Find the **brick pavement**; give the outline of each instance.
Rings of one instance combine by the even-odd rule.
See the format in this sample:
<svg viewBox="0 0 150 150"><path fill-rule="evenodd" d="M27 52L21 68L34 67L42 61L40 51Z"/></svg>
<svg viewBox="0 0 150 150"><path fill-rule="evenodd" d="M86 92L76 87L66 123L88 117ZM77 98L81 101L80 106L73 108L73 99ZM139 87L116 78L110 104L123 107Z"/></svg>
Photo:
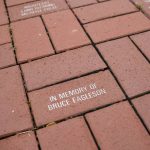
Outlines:
<svg viewBox="0 0 150 150"><path fill-rule="evenodd" d="M150 48L149 44L150 40L150 0L19 0L1 0L0 3L0 149L5 150L92 150L150 150L150 64Z"/></svg>

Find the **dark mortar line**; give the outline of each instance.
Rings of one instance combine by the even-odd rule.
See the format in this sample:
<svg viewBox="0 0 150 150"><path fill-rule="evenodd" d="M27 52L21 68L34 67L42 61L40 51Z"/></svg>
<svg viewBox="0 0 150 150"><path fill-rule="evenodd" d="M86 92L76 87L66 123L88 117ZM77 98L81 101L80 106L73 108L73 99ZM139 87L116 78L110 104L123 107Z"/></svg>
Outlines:
<svg viewBox="0 0 150 150"><path fill-rule="evenodd" d="M31 92L43 89L49 87L57 85L63 83L71 81L77 79L79 79L86 76L97 73L103 71L107 70L109 68L105 67L107 68L100 69L86 73L83 74L78 76L68 78L61 81L56 82L51 84L48 84L39 88L35 88L31 90L28 90L28 93Z"/></svg>
<svg viewBox="0 0 150 150"><path fill-rule="evenodd" d="M132 97L130 97L130 100L138 98L146 95L150 94L150 91L147 91L145 92Z"/></svg>
<svg viewBox="0 0 150 150"><path fill-rule="evenodd" d="M35 128L36 127L35 122L35 120L33 114L32 109L30 105L30 103L27 92L26 85L24 80L24 76L22 71L21 68L20 64L18 64L16 53L16 49L13 38L13 34L10 24L11 23L8 11L6 4L6 1L5 3L6 9L8 17L9 23L9 29L11 40L12 46L14 50L13 50L16 62L16 65L18 65L20 71L22 82L24 89L24 93L26 97L26 100L30 114L32 122L33 127ZM36 136L36 132L35 135L38 146L39 150L41 150L39 143L38 137ZM15 135L14 133L13 135Z"/></svg>
<svg viewBox="0 0 150 150"><path fill-rule="evenodd" d="M112 70L111 67L110 68L107 62L104 58L100 51L98 49L95 45L95 44L92 40L90 36L86 31L82 25L80 21L76 15L73 11L72 9L72 11L78 21L85 32L87 36L88 36L91 41L93 46L96 50L99 55L105 63L109 69L116 82L117 82L120 88L124 94L126 98L132 107L137 116L140 120L143 125L148 133L150 132L148 131L147 127L144 122L140 116L136 111L134 107L133 107L129 97L128 96L125 90L124 89L115 75Z"/></svg>
<svg viewBox="0 0 150 150"><path fill-rule="evenodd" d="M94 42L92 40L90 36L83 26L82 25L82 24L79 19L76 15L72 9L71 10L72 12L78 21L80 25L89 39L90 39L91 43L100 57L106 65L109 70L114 78L118 84L120 88L126 97L127 99L128 97L125 91L122 87L120 83L116 77L111 69L106 61L102 55L99 51L97 47L96 47Z"/></svg>
<svg viewBox="0 0 150 150"><path fill-rule="evenodd" d="M100 145L99 145L97 140L88 122L85 116L83 116L83 117L85 121L86 126L87 124L87 128L88 128L91 135L98 149L99 150L101 150Z"/></svg>
<svg viewBox="0 0 150 150"><path fill-rule="evenodd" d="M3 45L11 44L11 40L10 42L8 42L0 44L0 46L5 46Z"/></svg>
<svg viewBox="0 0 150 150"><path fill-rule="evenodd" d="M0 68L0 70L6 69L12 67L16 66L18 64L11 64L13 65L8 65Z"/></svg>
<svg viewBox="0 0 150 150"><path fill-rule="evenodd" d="M139 10L132 10L134 11L129 12L116 15L102 18L91 21L84 23L81 22L83 21L79 21L83 24L82 25L92 24L91 23L102 21L109 19L113 19L114 18L123 16L133 14L139 12Z"/></svg>
<svg viewBox="0 0 150 150"><path fill-rule="evenodd" d="M129 34L127 34L119 36L105 40L97 42L94 43L93 41L93 43L97 45L100 44L111 41L119 39L129 37L127 36L132 36L138 34L150 31L150 27L149 29L144 29L146 30L139 31Z"/></svg>
<svg viewBox="0 0 150 150"><path fill-rule="evenodd" d="M132 109L135 113L137 117L141 123L142 126L143 124L143 126L149 135L150 135L150 132L142 117L140 115L136 108L130 99L128 99L128 101L130 105L132 108Z"/></svg>
<svg viewBox="0 0 150 150"><path fill-rule="evenodd" d="M43 18L44 17L40 16L42 22L45 29L45 31L48 37L53 49L55 54L56 54L56 49L50 34L47 28Z"/></svg>
<svg viewBox="0 0 150 150"><path fill-rule="evenodd" d="M98 110L100 110L104 108L110 107L110 106L123 102L128 100L124 99L122 100L118 100L117 102L113 102L108 104L104 104L103 106L99 106L95 108L91 108L90 110L84 111L80 113L74 115L61 119L51 122L38 126L34 128L26 129L11 133L10 134L1 136L0 139L1 140L17 135L26 133L27 132L31 132L31 131L35 132L35 135L37 135L36 132L37 130L42 129L46 127L50 127L49 126L58 124L65 121L79 117L83 116L82 117L88 113L94 112Z"/></svg>
<svg viewBox="0 0 150 150"><path fill-rule="evenodd" d="M23 65L21 64L26 64L32 62L42 59L47 58L53 56L54 56L65 53L65 52L69 52L73 50L74 50L88 46L92 46L90 42L89 44L85 45L81 45L81 46L70 49L65 50L60 52L57 52L53 54L49 54L44 56L39 56L38 58L34 58L29 60L21 61L23 62L18 62L18 64Z"/></svg>
<svg viewBox="0 0 150 150"><path fill-rule="evenodd" d="M135 40L131 40L133 39L129 36L128 37L136 48L138 49L136 50L140 50L139 51L148 62L150 63L150 60L148 58L143 52L140 48L141 47L137 47L139 46L133 41Z"/></svg>

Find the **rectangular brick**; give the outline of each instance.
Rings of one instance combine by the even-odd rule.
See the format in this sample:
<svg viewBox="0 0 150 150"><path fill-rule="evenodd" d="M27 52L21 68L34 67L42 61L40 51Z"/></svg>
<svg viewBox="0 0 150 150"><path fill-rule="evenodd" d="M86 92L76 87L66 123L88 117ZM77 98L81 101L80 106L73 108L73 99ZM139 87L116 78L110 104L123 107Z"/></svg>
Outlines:
<svg viewBox="0 0 150 150"><path fill-rule="evenodd" d="M95 49L91 46L87 46L81 48L63 53L49 57L45 58L35 61L25 64L21 65L25 78L26 83L28 90L32 90L62 81L68 79L83 75L90 72L101 69L105 68L106 66L98 55Z"/></svg>
<svg viewBox="0 0 150 150"><path fill-rule="evenodd" d="M9 34L9 29L8 25L3 25L5 26L0 26L0 38L1 36L0 40L0 44L3 44L11 42L10 33Z"/></svg>
<svg viewBox="0 0 150 150"><path fill-rule="evenodd" d="M11 44L4 44L6 45L1 45L0 48L0 68L8 67L9 66L17 64L16 63L14 52L14 51Z"/></svg>
<svg viewBox="0 0 150 150"><path fill-rule="evenodd" d="M63 119L68 117L82 113L89 110L115 102L125 99L125 98L119 87L111 75L109 71L104 71L106 72L101 72L91 75L70 81L40 90L29 93L29 98L34 116L37 126L38 126ZM94 84L94 88L92 87ZM56 98L55 100L52 98Z"/></svg>
<svg viewBox="0 0 150 150"><path fill-rule="evenodd" d="M0 140L0 145L2 150L10 150L14 149L15 150L22 150L20 149L29 150L38 150L38 147L35 136L33 132L29 132L22 134L13 136L5 139L4 140Z"/></svg>
<svg viewBox="0 0 150 150"><path fill-rule="evenodd" d="M136 115L132 109L128 102L121 102L121 103L96 111L92 113L87 114L86 117L99 145L102 150L149 150L150 146L150 137L144 128Z"/></svg>
<svg viewBox="0 0 150 150"><path fill-rule="evenodd" d="M102 19L115 16L132 12L137 11L136 7L130 2L126 0L110 0L112 1L103 2L105 3L100 3L83 7L78 8L74 9L75 14L76 14L82 23L86 23Z"/></svg>
<svg viewBox="0 0 150 150"><path fill-rule="evenodd" d="M144 31L150 29L150 20L144 16L141 12L138 12L130 14L121 16L120 16L113 18L107 19L100 21L95 22L84 25L85 28L88 33L91 37L94 42L96 43L105 41L128 35L139 32Z"/></svg>
<svg viewBox="0 0 150 150"><path fill-rule="evenodd" d="M134 99L132 101L136 109L141 117L144 121L146 125L150 132L150 116L149 118L150 114L150 94L147 95L145 95L141 97Z"/></svg>
<svg viewBox="0 0 150 150"><path fill-rule="evenodd" d="M98 47L101 53L116 76L121 84L128 95L128 96L132 97L139 94L143 93L150 90L150 66L149 64L140 52L133 44L128 38L124 38L120 39L108 42L101 44L98 45Z"/></svg>
<svg viewBox="0 0 150 150"><path fill-rule="evenodd" d="M91 4L97 3L97 1L95 0L67 0L67 1L71 8L79 7Z"/></svg>
<svg viewBox="0 0 150 150"><path fill-rule="evenodd" d="M63 11L50 14L43 16L44 20L46 24L46 26L49 32L53 42L55 48L57 52L65 51L66 50L75 48L79 47L83 45L86 45L90 43L90 41L86 35L82 28L73 14L70 10L65 10L67 11ZM66 28L67 26L67 30Z"/></svg>
<svg viewBox="0 0 150 150"><path fill-rule="evenodd" d="M4 2L5 1L1 0L0 3L0 25L7 24L8 23L8 19L5 7Z"/></svg>
<svg viewBox="0 0 150 150"><path fill-rule="evenodd" d="M14 21L27 18L30 18L34 16L38 16L46 13L49 13L65 9L69 8L68 7L65 1L66 0L42 0L33 2L30 3L26 3L21 5L10 7L8 9L11 21Z"/></svg>
<svg viewBox="0 0 150 150"><path fill-rule="evenodd" d="M52 150L75 150L79 149L84 150L97 150L97 148L85 122L83 118L81 117L73 119L72 119L49 127L38 130L37 133L41 147L44 150L49 150L49 148Z"/></svg>
<svg viewBox="0 0 150 150"><path fill-rule="evenodd" d="M145 55L150 61L150 43L149 45L150 41L150 31L149 31L147 32L146 32L138 34L131 36L131 38L139 48Z"/></svg>
<svg viewBox="0 0 150 150"><path fill-rule="evenodd" d="M3 136L8 135L11 133L13 133L27 129L32 128L32 122L25 94L22 81L21 74L19 69L18 66L14 66L9 68L0 70L0 137Z"/></svg>
<svg viewBox="0 0 150 150"><path fill-rule="evenodd" d="M47 34L43 24L40 18L39 17L33 18L24 20L10 24L13 32L14 43L16 48L16 53L18 62L22 62L33 59L38 58L52 54L54 54L54 51L50 42Z"/></svg>
<svg viewBox="0 0 150 150"><path fill-rule="evenodd" d="M19 5L20 4L30 2L35 1L37 0L6 0L7 7L8 6Z"/></svg>
<svg viewBox="0 0 150 150"><path fill-rule="evenodd" d="M137 7L141 10L150 18L150 1L148 0L132 0L130 1L134 2Z"/></svg>

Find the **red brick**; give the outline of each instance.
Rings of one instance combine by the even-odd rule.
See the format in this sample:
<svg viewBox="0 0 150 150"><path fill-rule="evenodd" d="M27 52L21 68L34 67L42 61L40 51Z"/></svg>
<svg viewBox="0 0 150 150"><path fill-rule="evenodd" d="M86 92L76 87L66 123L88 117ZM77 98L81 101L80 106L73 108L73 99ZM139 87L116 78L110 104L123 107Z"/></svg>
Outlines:
<svg viewBox="0 0 150 150"><path fill-rule="evenodd" d="M38 16L46 13L49 13L65 9L69 8L68 7L65 1L66 0L39 0L41 1L37 1L33 2L20 5L12 7L9 7L8 9L10 16L11 21L14 21L22 19L29 18L34 16Z"/></svg>
<svg viewBox="0 0 150 150"><path fill-rule="evenodd" d="M59 82L64 80L83 75L84 74L97 70L107 67L105 65L98 55L95 50L92 46L87 46L82 48L81 48L63 53L49 57L45 58L22 65L22 67L26 82L28 90L33 90L41 87Z"/></svg>
<svg viewBox="0 0 150 150"><path fill-rule="evenodd" d="M75 150L79 149L84 150L97 150L96 146L94 142L86 124L82 117L78 118L77 118L66 121L59 124L54 125L49 127L38 130L37 133L41 147L44 150L50 150L48 149L57 150Z"/></svg>
<svg viewBox="0 0 150 150"><path fill-rule="evenodd" d="M38 148L34 133L32 132L27 132L29 133L25 133L23 134L17 135L7 138L3 140L0 140L0 145L2 150L14 150L12 149L17 150L38 150Z"/></svg>
<svg viewBox="0 0 150 150"><path fill-rule="evenodd" d="M48 55L53 54L54 52L54 51L48 37L43 24L40 18L36 17L36 18L29 19L17 22L11 24L13 33L14 41L16 47L16 51L17 57L19 62L24 62L22 61L30 60Z"/></svg>
<svg viewBox="0 0 150 150"><path fill-rule="evenodd" d="M125 0L117 0L113 1L108 1L103 3L99 3L97 4L91 5L84 7L74 9L75 14L76 14L82 23L87 23L92 21L96 21L97 20L106 18L127 13L133 12L137 10L135 6L130 2Z"/></svg>
<svg viewBox="0 0 150 150"><path fill-rule="evenodd" d="M135 99L133 100L132 101L138 112L144 121L147 126L150 132L150 116L149 118L150 114L150 94L143 96Z"/></svg>
<svg viewBox="0 0 150 150"><path fill-rule="evenodd" d="M143 11L144 11L144 14L145 12L147 16L150 17L150 1L148 0L130 0L134 2L137 7Z"/></svg>
<svg viewBox="0 0 150 150"><path fill-rule="evenodd" d="M36 123L38 126L66 118L70 116L79 114L89 110L94 109L101 106L125 99L125 98L119 87L111 75L108 71L104 71L106 72L101 72L85 77L80 78L75 80L60 84L40 90L29 93L29 99L31 103L32 108ZM86 87L86 90L84 90L78 94L77 93L73 95L66 95L66 97L62 98L61 99L61 95L66 92L69 93L68 91L75 91L75 89L83 89L83 87ZM95 94L96 97L90 97L89 98L88 93L90 94L92 92L97 92L95 91L99 92L99 95ZM65 106L56 108L54 105L57 104L61 104L62 102L65 103ZM57 100L51 102L50 96L56 96ZM90 84L96 84L96 88L92 89L90 89ZM50 106L54 106L55 107L50 107Z"/></svg>
<svg viewBox="0 0 150 150"><path fill-rule="evenodd" d="M20 1L16 0L6 0L7 7L8 6L19 5L20 4L29 2L33 1L37 1L35 0L18 0Z"/></svg>
<svg viewBox="0 0 150 150"><path fill-rule="evenodd" d="M132 39L135 43L147 57L150 61L150 44L149 46L150 38L150 31L147 32L142 33L135 35L131 36Z"/></svg>
<svg viewBox="0 0 150 150"><path fill-rule="evenodd" d="M14 52L11 44L6 44L1 46L0 47L0 68L6 67L9 66L17 64L16 63Z"/></svg>
<svg viewBox="0 0 150 150"><path fill-rule="evenodd" d="M82 6L96 3L98 2L95 0L67 0L67 1L71 8L79 7Z"/></svg>
<svg viewBox="0 0 150 150"><path fill-rule="evenodd" d="M96 111L87 115L86 116L87 119L94 134L96 138L98 143L100 146L102 150L149 150L150 146L150 138L148 134L137 117L136 115L127 102L123 102L98 111Z"/></svg>
<svg viewBox="0 0 150 150"><path fill-rule="evenodd" d="M112 39L128 35L139 32L144 31L150 29L150 23L149 19L148 19L140 12L136 12L138 13L134 13L122 16L114 17L116 18L107 19L100 21L99 21L84 25L85 28L91 37L94 42L96 43L101 42Z"/></svg>
<svg viewBox="0 0 150 150"><path fill-rule="evenodd" d="M27 104L26 97L24 92L23 85L19 68L17 66L9 68L0 70L0 114L0 137L3 136L23 130L27 129L32 128L32 123L31 118Z"/></svg>
<svg viewBox="0 0 150 150"><path fill-rule="evenodd" d="M0 26L0 36L1 36L0 40L0 44L2 44L10 42L11 40L9 32L9 29L8 25L4 25L6 26Z"/></svg>
<svg viewBox="0 0 150 150"><path fill-rule="evenodd" d="M0 25L7 24L8 22L7 14L6 11L5 6L3 0L1 0L0 3Z"/></svg>
<svg viewBox="0 0 150 150"><path fill-rule="evenodd" d="M78 22L75 17L70 10L65 10L67 11L63 11L50 14L43 16L45 22L52 39L53 42L57 52L59 52L70 49L79 47L80 46L89 44L90 42L87 36L86 35ZM67 25L67 29L66 31L66 27Z"/></svg>
<svg viewBox="0 0 150 150"><path fill-rule="evenodd" d="M139 51L128 38L124 38L120 39L108 42L98 45L98 47L103 56L111 68L121 84L128 95L129 96L131 97L150 90L150 68L149 64Z"/></svg>

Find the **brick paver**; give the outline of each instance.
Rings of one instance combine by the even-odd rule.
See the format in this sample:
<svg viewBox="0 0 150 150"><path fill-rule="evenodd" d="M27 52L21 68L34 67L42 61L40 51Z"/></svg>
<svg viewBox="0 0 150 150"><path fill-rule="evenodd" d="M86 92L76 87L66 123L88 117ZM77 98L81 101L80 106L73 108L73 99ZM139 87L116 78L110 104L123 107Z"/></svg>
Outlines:
<svg viewBox="0 0 150 150"><path fill-rule="evenodd" d="M9 66L17 64L16 63L14 52L14 51L11 44L4 44L6 45L1 45L0 48L0 68L3 68Z"/></svg>
<svg viewBox="0 0 150 150"><path fill-rule="evenodd" d="M127 102L123 102L123 103L116 104L110 107L106 108L102 110L96 111L92 113L89 113L86 117L95 136L97 140L98 144L99 144L102 150L149 150L150 146L150 138L148 134L133 111Z"/></svg>
<svg viewBox="0 0 150 150"><path fill-rule="evenodd" d="M89 44L90 42L88 38L79 24L75 17L70 10L65 10L67 11L63 11L55 13L50 14L43 16L45 22L48 30L49 32L55 47L57 52L59 52L70 49L75 48L80 46Z"/></svg>
<svg viewBox="0 0 150 150"><path fill-rule="evenodd" d="M32 124L31 117L29 113L29 109L27 105L26 97L24 92L23 85L19 68L16 66L14 67L9 68L1 70L0 71L0 114L0 137L12 133L26 129L32 128Z"/></svg>
<svg viewBox="0 0 150 150"><path fill-rule="evenodd" d="M69 8L68 7L65 1L66 0L39 0L41 1L30 2L32 3L27 3L20 5L12 7L9 7L8 9L10 16L11 21L14 21L22 19L29 18L34 16L38 16L42 14L49 13L62 10L65 9Z"/></svg>
<svg viewBox="0 0 150 150"><path fill-rule="evenodd" d="M132 101L139 114L142 118L147 126L150 132L150 116L149 118L150 114L150 108L149 110L150 106L150 94L143 96L135 99L133 100Z"/></svg>
<svg viewBox="0 0 150 150"><path fill-rule="evenodd" d="M8 23L8 19L5 7L3 0L1 0L0 3L0 25L7 24Z"/></svg>
<svg viewBox="0 0 150 150"><path fill-rule="evenodd" d="M119 15L128 13L132 12L137 11L136 7L130 2L126 0L114 0L116 1L110 0L112 1L108 1L103 3L99 3L94 5L90 5L85 7L82 7L74 9L75 14L77 15L82 23L86 23L97 20L106 18ZM108 11L105 11L106 10Z"/></svg>
<svg viewBox="0 0 150 150"><path fill-rule="evenodd" d="M148 0L132 0L130 1L134 2L137 7L143 11L144 11L145 14L149 17L150 17L150 1Z"/></svg>
<svg viewBox="0 0 150 150"><path fill-rule="evenodd" d="M147 32L146 32L138 34L131 36L132 39L135 43L146 56L150 61L150 48L149 44L150 38L150 31L149 31Z"/></svg>
<svg viewBox="0 0 150 150"><path fill-rule="evenodd" d="M5 26L0 26L0 45L3 44L10 42L11 42L10 33L9 34L9 29L8 25L3 25Z"/></svg>
<svg viewBox="0 0 150 150"><path fill-rule="evenodd" d="M129 96L131 97L150 90L150 77L149 79L150 73L150 65L138 50L128 38L124 38L120 39L108 42L98 45L98 47L100 51L106 60L121 84L128 95Z"/></svg>
<svg viewBox="0 0 150 150"><path fill-rule="evenodd" d="M38 58L52 54L54 54L54 51L47 35L43 24L40 18L38 17L30 19L29 19L13 23L11 25L13 33L14 41L16 49L16 53L18 61L21 62Z"/></svg>
<svg viewBox="0 0 150 150"><path fill-rule="evenodd" d="M93 140L86 124L82 117L81 117L79 118L78 118L70 120L60 123L61 124L51 126L37 131L37 133L42 149L47 150L50 148L53 150L63 150L61 149L68 150L75 150L79 149L84 150L97 150L96 146Z"/></svg>
<svg viewBox="0 0 150 150"><path fill-rule="evenodd" d="M106 67L102 60L99 57L95 50L92 46L87 46L82 48L81 48L63 53L58 55L45 58L29 63L25 64L22 65L22 67L24 75L28 90L32 90L48 85L68 79L75 77L80 76L93 71L105 68Z"/></svg>
<svg viewBox="0 0 150 150"><path fill-rule="evenodd" d="M38 126L44 124L62 119L74 115L76 115L94 108L98 107L115 102L125 99L125 98L119 87L111 75L108 71L104 71L106 72L102 72L92 75L78 79L54 86L46 88L36 91L29 93L29 98L35 119L36 123ZM93 90L92 88L91 90L91 85L95 85Z"/></svg>
<svg viewBox="0 0 150 150"><path fill-rule="evenodd" d="M150 48L149 44L150 36L150 0L1 0L0 3L0 149L5 150L101 150L149 150L150 148L150 90Z"/></svg>
<svg viewBox="0 0 150 150"><path fill-rule="evenodd" d="M38 148L34 133L32 132L28 132L20 135L13 136L9 138L2 140L0 140L0 145L2 150L10 150L14 149L15 150L19 150L23 149L24 150L38 150Z"/></svg>
<svg viewBox="0 0 150 150"><path fill-rule="evenodd" d="M102 21L98 21L93 23L91 23L84 25L84 26L86 30L89 34L94 42L96 43L101 42L112 39L117 38L128 35L139 32L144 31L150 29L150 20L145 17L141 12L137 12L131 14L117 17L103 20Z"/></svg>
<svg viewBox="0 0 150 150"><path fill-rule="evenodd" d="M97 3L97 1L95 0L67 0L67 1L70 6L70 7L75 8L76 7L80 7L86 5Z"/></svg>

